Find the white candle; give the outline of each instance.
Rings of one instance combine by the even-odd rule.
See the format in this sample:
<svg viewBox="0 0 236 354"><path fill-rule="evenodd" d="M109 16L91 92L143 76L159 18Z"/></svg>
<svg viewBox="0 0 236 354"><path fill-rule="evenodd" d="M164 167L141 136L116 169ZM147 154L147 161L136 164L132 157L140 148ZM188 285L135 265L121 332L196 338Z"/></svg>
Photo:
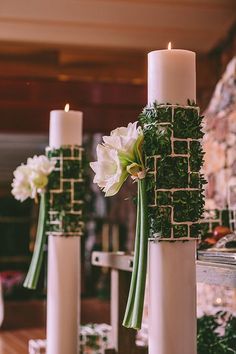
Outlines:
<svg viewBox="0 0 236 354"><path fill-rule="evenodd" d="M149 316L149 354L196 354L197 350L196 345L196 271L195 258L196 244L194 241L182 242L177 241L172 243L163 241L165 242L149 242L149 277L148 281L149 287L149 306L148 310ZM196 99L196 86L195 53L183 50L160 50L148 53L148 102L168 103L186 105L188 99Z"/></svg>
<svg viewBox="0 0 236 354"><path fill-rule="evenodd" d="M49 146L53 148L58 148L63 145L82 145L82 112L77 111L53 110L50 115L49 141Z"/></svg>
<svg viewBox="0 0 236 354"><path fill-rule="evenodd" d="M47 354L66 354L64 353L78 354L80 317L80 268L81 264L80 249L80 237L73 237L49 236L48 249L48 265L47 300Z"/></svg>
<svg viewBox="0 0 236 354"><path fill-rule="evenodd" d="M169 242L149 243L149 278L148 282L149 286L148 318L149 338L149 354L197 354L196 333L196 277L195 256L196 246L194 241L188 241L186 242L179 242L171 243Z"/></svg>
<svg viewBox="0 0 236 354"><path fill-rule="evenodd" d="M80 252L81 242L80 237L71 237L49 236L48 251L47 313L47 354L77 354L79 351L79 340L80 310L80 285L81 273L80 275L81 259ZM50 147L57 148L63 145L82 145L82 112L72 111L67 112L60 110L50 112L50 131L49 135Z"/></svg>
<svg viewBox="0 0 236 354"><path fill-rule="evenodd" d="M188 99L196 101L196 69L195 58L196 56L194 52L186 50L174 49L168 49L164 50L159 50L153 51L148 54L148 103L152 104L155 100L159 103L168 103L186 105Z"/></svg>

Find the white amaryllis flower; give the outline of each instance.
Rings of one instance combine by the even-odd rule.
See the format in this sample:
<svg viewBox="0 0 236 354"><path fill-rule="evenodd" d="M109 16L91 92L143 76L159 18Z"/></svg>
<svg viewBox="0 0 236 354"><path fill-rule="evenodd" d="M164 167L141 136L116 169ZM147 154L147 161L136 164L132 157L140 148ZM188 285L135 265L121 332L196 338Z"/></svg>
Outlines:
<svg viewBox="0 0 236 354"><path fill-rule="evenodd" d="M51 173L55 166L55 161L50 161L44 154L39 156L35 156L32 158L28 158L27 164L23 164L17 168L14 172L14 177L12 185L13 189L12 188L12 193L16 199L22 202L28 198L37 199L37 194L40 194L44 192L45 188L48 183L48 175Z"/></svg>
<svg viewBox="0 0 236 354"><path fill-rule="evenodd" d="M140 135L142 135L142 131L140 127L137 127L138 122L133 122L135 123L129 123L127 127L120 127L116 129L111 132L110 136L104 136L103 138L105 145L106 145L119 151L120 152L125 153L129 155L133 154L134 147L137 140Z"/></svg>
<svg viewBox="0 0 236 354"><path fill-rule="evenodd" d="M31 169L31 173L29 178L31 186L32 191L31 198L36 198L38 192L39 194L43 193L48 182L48 177L47 177L53 170L55 166L55 161L51 160L50 160L44 155L36 156L36 155L32 158L28 158L27 161L27 166Z"/></svg>
<svg viewBox="0 0 236 354"><path fill-rule="evenodd" d="M28 198L31 197L31 191L32 193L31 185L29 179L30 174L31 172L30 168L26 165L22 164L22 165L17 167L17 168L14 172L14 177L12 185L12 193L14 197L18 200L22 202Z"/></svg>
<svg viewBox="0 0 236 354"><path fill-rule="evenodd" d="M44 192L45 188L46 187L48 183L48 176L42 173L38 173L34 171L31 171L31 173L29 179L31 187L31 198L34 199L36 198L38 192L40 194Z"/></svg>
<svg viewBox="0 0 236 354"><path fill-rule="evenodd" d="M27 164L31 169L33 171L39 174L41 174L47 176L52 172L55 166L55 161L51 160L50 160L44 155L36 156L36 155L32 158L28 158L27 160Z"/></svg>
<svg viewBox="0 0 236 354"><path fill-rule="evenodd" d="M97 146L97 155L98 161L89 164L95 173L94 182L105 192L105 196L111 196L117 193L128 176L131 175L134 180L142 179L145 177L145 173L142 152L143 133L141 128L137 127L138 122L133 123L129 123L127 127L121 127L113 130L109 136L104 136L103 139L104 143Z"/></svg>
<svg viewBox="0 0 236 354"><path fill-rule="evenodd" d="M97 147L97 162L91 162L90 165L95 173L94 182L105 192L105 196L112 196L117 193L128 176L127 170L123 168L119 158L118 151L113 148L99 144Z"/></svg>
<svg viewBox="0 0 236 354"><path fill-rule="evenodd" d="M138 186L137 209L137 223L135 240L135 262L139 265L138 269L134 269L131 282L131 286L129 294L127 306L123 323L124 326L139 329L141 328L145 284L147 263L147 244L148 232L147 205L145 196L146 194L145 167L142 147L143 141L143 134L141 129L137 127L137 122L133 123L129 123L127 127L118 128L112 131L110 136L103 136L104 143L97 146L97 161L89 164L95 173L94 182L105 192L105 196L111 196L117 193L129 175L136 181Z"/></svg>

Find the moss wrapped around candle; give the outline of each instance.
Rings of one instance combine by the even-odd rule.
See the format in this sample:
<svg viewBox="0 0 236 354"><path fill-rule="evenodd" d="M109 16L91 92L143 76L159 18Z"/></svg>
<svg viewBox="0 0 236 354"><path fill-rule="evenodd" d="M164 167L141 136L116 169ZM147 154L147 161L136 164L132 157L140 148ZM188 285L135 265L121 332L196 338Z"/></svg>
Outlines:
<svg viewBox="0 0 236 354"><path fill-rule="evenodd" d="M139 120L144 132L144 143L143 148L146 159L147 177L146 177L148 201L148 213L150 229L149 236L153 240L179 241L198 239L200 232L199 220L202 215L204 207L203 186L205 182L204 178L200 171L203 161L204 155L201 144L201 139L203 135L201 124L203 118L199 113L199 109L194 103L190 102L188 106L155 104L145 108L140 116Z"/></svg>
<svg viewBox="0 0 236 354"><path fill-rule="evenodd" d="M81 236L83 233L83 229L84 225L83 220L84 192L83 165L83 148L76 145L74 146L64 146L58 149L48 148L46 151L49 158L56 160L56 165L54 170L51 174L49 178L47 197L48 210L47 233L52 235L65 237L74 236Z"/></svg>

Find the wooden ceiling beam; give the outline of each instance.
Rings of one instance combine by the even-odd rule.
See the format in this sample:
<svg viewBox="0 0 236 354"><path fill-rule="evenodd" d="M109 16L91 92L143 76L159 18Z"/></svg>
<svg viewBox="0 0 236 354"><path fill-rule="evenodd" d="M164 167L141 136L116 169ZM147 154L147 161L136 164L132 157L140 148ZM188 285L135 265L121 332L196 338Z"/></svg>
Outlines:
<svg viewBox="0 0 236 354"><path fill-rule="evenodd" d="M236 19L236 2L231 0L224 0L224 8L221 1L216 0L216 7L213 0L194 0L188 1L193 7L187 6L187 1L179 0L162 2L134 1L106 1L90 0L84 1L62 0L51 10L48 6L48 0L33 3L30 7L27 0L12 3L7 0L2 0L0 18L0 41L46 44L49 47L58 49L62 46L87 47L94 47L133 50L138 50L142 51L165 47L171 39L175 47L186 48L200 52L206 53L213 49L216 44L225 37L230 27Z"/></svg>

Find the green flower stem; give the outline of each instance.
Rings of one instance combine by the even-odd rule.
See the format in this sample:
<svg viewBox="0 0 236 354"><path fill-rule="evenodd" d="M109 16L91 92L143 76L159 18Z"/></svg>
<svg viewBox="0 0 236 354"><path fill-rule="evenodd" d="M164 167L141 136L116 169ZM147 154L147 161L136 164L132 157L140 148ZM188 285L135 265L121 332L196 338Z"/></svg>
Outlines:
<svg viewBox="0 0 236 354"><path fill-rule="evenodd" d="M43 259L43 254L46 237L45 231L46 215L46 207L45 196L44 192L41 196L39 214L38 224L35 245L33 255L27 276L26 276L23 286L29 289L36 289L42 265Z"/></svg>
<svg viewBox="0 0 236 354"><path fill-rule="evenodd" d="M140 183L138 180L137 206L136 228L135 242L134 259L133 264L133 268L129 293L125 314L123 322L123 326L130 328L131 327L132 329L132 321L133 311L135 292L137 279L138 265L139 260L140 238Z"/></svg>
<svg viewBox="0 0 236 354"><path fill-rule="evenodd" d="M140 183L140 224L140 247L137 279L135 300L134 305L133 322L134 326L133 328L141 329L143 310L144 301L147 267L147 259L148 237L148 233L147 210L146 190L145 185L145 179L141 179L139 183Z"/></svg>
<svg viewBox="0 0 236 354"><path fill-rule="evenodd" d="M130 328L139 329L141 328L143 311L144 300L146 279L147 267L147 257L148 235L147 207L146 190L146 184L145 179L141 179L143 180L138 180L138 197L136 229L134 263L129 294L128 299L126 310L123 322L123 326Z"/></svg>

